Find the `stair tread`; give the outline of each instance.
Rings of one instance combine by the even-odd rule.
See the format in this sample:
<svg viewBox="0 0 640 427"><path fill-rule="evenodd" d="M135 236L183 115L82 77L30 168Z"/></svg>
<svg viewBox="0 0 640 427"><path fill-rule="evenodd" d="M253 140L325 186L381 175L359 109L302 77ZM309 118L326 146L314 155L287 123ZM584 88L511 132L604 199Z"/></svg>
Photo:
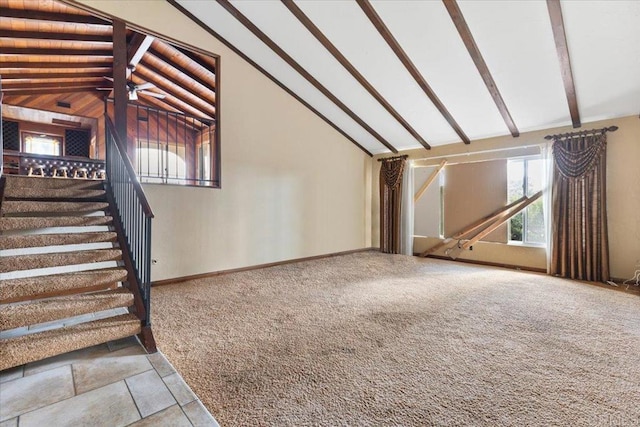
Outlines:
<svg viewBox="0 0 640 427"><path fill-rule="evenodd" d="M21 188L36 188L59 189L102 189L105 181L99 180L69 179L44 178L38 177L18 176L14 175L6 175L6 189Z"/></svg>
<svg viewBox="0 0 640 427"><path fill-rule="evenodd" d="M4 303L29 299L41 298L46 296L78 290L79 291L92 287L107 287L112 284L126 280L128 272L123 268L112 268L108 269L103 269L24 278L4 280L0 282L0 295L2 295L2 299L0 303Z"/></svg>
<svg viewBox="0 0 640 427"><path fill-rule="evenodd" d="M82 226L110 225L114 219L110 216L55 216L53 217L4 217L0 218L0 231L37 229L51 227Z"/></svg>
<svg viewBox="0 0 640 427"><path fill-rule="evenodd" d="M61 245L83 244L87 243L110 242L118 240L116 232L88 232L86 233L44 234L16 235L12 235L0 236L0 250L23 248L44 247L48 246Z"/></svg>
<svg viewBox="0 0 640 427"><path fill-rule="evenodd" d="M44 213L63 212L71 214L76 213L82 213L106 210L110 205L106 202L93 202L82 201L78 202L42 201L16 200L7 200L2 203L2 212L4 215L18 213Z"/></svg>
<svg viewBox="0 0 640 427"><path fill-rule="evenodd" d="M141 330L141 322L134 314L124 314L116 316L52 330L2 340L0 347L0 370L6 369L67 352L138 334Z"/></svg>
<svg viewBox="0 0 640 427"><path fill-rule="evenodd" d="M95 250L90 250L43 254L17 255L12 256L0 257L0 273L61 266L79 264L85 264L106 261L116 261L121 259L123 252L119 249L97 249Z"/></svg>
<svg viewBox="0 0 640 427"><path fill-rule="evenodd" d="M59 189L37 188L28 187L24 188L20 187L10 187L5 190L5 198L13 200L16 199L63 199L68 200L81 199L97 199L104 200L106 196L105 190L101 189L85 189L63 188Z"/></svg>
<svg viewBox="0 0 640 427"><path fill-rule="evenodd" d="M0 330L6 330L53 321L120 307L127 307L133 304L134 296L128 288L118 288L111 290L81 294L55 297L43 300L36 300L20 304L9 304L0 306Z"/></svg>

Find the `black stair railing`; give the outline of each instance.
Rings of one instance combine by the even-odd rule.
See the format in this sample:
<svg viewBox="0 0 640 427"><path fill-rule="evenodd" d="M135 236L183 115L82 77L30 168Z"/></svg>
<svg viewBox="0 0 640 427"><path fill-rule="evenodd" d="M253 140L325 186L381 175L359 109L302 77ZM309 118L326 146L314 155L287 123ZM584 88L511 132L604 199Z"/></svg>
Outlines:
<svg viewBox="0 0 640 427"><path fill-rule="evenodd" d="M151 230L153 213L127 153L126 148L120 139L110 118L105 114L106 130L106 188L110 203L115 208L116 212L112 212L114 219L114 225L118 232L120 244L122 248L125 265L129 273L129 286L136 298L136 311L142 322L142 333L140 337L143 345L150 351L155 351L155 345L151 331L150 307L151 259Z"/></svg>

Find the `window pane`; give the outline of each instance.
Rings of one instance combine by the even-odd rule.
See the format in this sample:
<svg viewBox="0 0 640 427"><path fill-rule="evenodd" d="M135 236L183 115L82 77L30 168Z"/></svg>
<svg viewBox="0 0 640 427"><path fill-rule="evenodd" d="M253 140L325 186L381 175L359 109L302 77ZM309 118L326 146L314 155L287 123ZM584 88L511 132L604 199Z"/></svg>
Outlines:
<svg viewBox="0 0 640 427"><path fill-rule="evenodd" d="M57 138L43 135L39 136L31 135L27 135L24 140L24 146L25 152L33 154L52 155L56 156L60 155L60 140Z"/></svg>
<svg viewBox="0 0 640 427"><path fill-rule="evenodd" d="M529 243L534 243L545 244L545 232L543 210L543 203L542 199L539 199L527 207L526 222L526 232L525 241Z"/></svg>
<svg viewBox="0 0 640 427"><path fill-rule="evenodd" d="M507 163L508 195L508 202L510 203L519 199L523 196L524 172L524 160L509 160Z"/></svg>
<svg viewBox="0 0 640 427"><path fill-rule="evenodd" d="M542 159L531 159L527 161L527 196L531 196L535 194L543 189L544 176L543 175L543 163Z"/></svg>

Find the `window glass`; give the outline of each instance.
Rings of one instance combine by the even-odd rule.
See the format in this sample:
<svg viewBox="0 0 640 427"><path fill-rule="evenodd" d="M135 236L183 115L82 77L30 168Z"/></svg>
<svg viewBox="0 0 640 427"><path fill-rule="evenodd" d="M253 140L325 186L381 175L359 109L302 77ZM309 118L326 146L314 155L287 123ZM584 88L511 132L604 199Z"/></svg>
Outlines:
<svg viewBox="0 0 640 427"><path fill-rule="evenodd" d="M542 190L544 185L544 171L542 158L528 158L509 160L507 165L508 187L508 202L510 203L519 199L526 194L529 198ZM520 242L532 244L544 244L546 240L544 223L543 204L542 197L530 205L524 210L513 217L509 222L509 235L510 241Z"/></svg>
<svg viewBox="0 0 640 427"><path fill-rule="evenodd" d="M25 134L24 137L24 151L31 154L52 155L57 156L61 155L61 151L62 141L60 137L58 137L47 135Z"/></svg>

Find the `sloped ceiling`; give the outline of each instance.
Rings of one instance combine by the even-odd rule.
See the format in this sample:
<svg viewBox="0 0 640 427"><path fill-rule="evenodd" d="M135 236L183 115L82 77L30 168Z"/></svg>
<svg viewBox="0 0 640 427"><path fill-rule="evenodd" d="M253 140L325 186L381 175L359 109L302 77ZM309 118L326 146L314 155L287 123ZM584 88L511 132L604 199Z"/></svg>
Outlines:
<svg viewBox="0 0 640 427"><path fill-rule="evenodd" d="M388 145L400 151L424 146L416 135L432 146L463 142L461 135L466 135L471 142L483 138L572 124L566 90L550 17L550 8L546 1L410 1L305 0L292 2L380 96L375 97L350 73L291 11L292 6L277 0L175 0L171 2L215 32L314 108L369 152L374 154L391 151ZM581 122L640 114L640 1L564 1L560 2L579 114ZM476 65L445 3L457 5L517 131L510 130ZM462 132L458 132L427 96L365 13L361 3L371 6ZM271 40L352 112L346 112L263 41ZM258 30L253 32L242 21L243 17ZM386 101L391 109L385 107L380 99Z"/></svg>

